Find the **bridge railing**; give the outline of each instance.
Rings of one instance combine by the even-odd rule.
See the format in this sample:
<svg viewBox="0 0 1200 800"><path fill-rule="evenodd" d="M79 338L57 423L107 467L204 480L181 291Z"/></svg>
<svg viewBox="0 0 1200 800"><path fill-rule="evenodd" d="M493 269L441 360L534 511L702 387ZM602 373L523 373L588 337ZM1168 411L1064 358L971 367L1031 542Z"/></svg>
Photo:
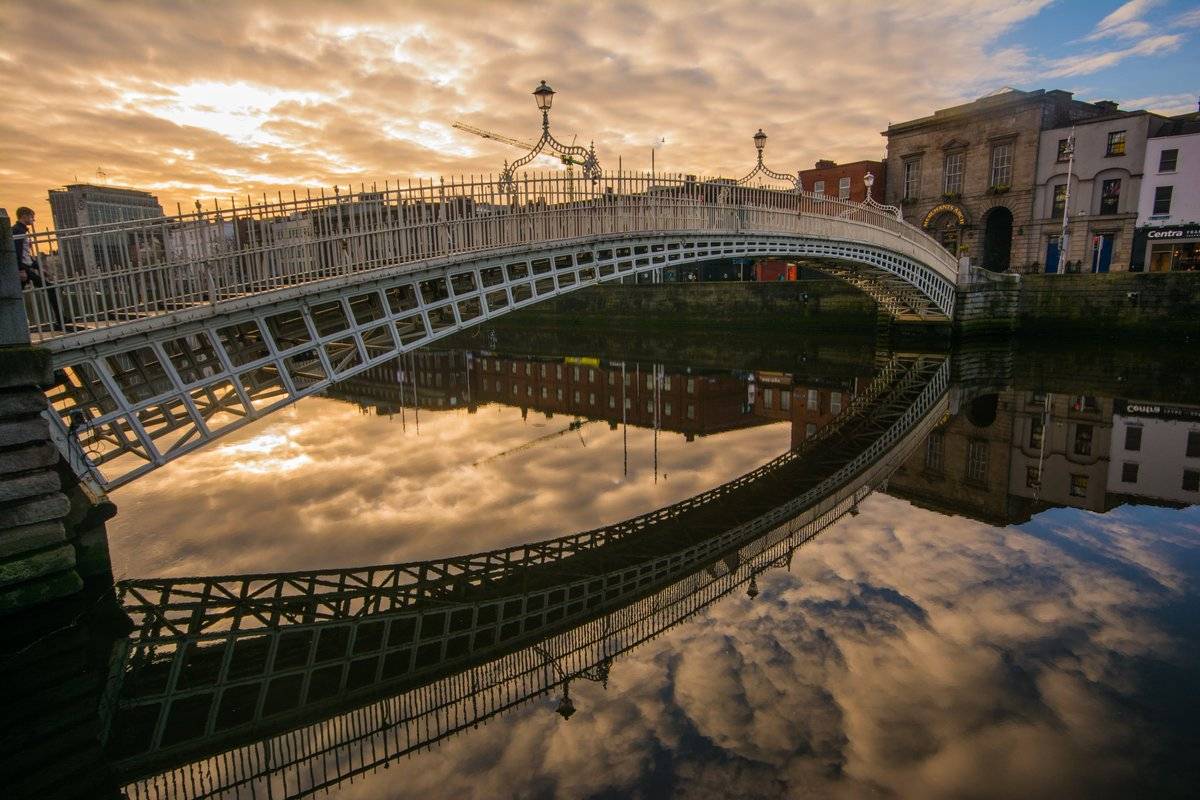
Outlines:
<svg viewBox="0 0 1200 800"><path fill-rule="evenodd" d="M764 186L737 186L724 179L617 173L592 181L562 173L530 174L508 184L488 177L466 180L426 180L344 193L336 192L258 202L233 200L188 214L32 234L32 243L54 285L26 291L31 333L44 340L83 330L109 327L185 309L312 282L417 263L590 237L669 232L749 232L823 236L889 246L937 267L951 280L958 265L933 239L881 207Z"/></svg>

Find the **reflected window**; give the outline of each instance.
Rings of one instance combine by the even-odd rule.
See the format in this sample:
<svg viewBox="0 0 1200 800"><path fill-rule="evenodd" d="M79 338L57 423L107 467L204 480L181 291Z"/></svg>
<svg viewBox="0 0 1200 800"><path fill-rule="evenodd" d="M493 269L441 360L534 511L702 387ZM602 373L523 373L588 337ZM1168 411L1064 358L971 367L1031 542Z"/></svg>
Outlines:
<svg viewBox="0 0 1200 800"><path fill-rule="evenodd" d="M1072 497L1087 497L1088 475L1083 475L1073 474L1070 478L1070 488L1069 492Z"/></svg>
<svg viewBox="0 0 1200 800"><path fill-rule="evenodd" d="M588 373L588 383L595 383L595 374L594 370L589 368Z"/></svg>
<svg viewBox="0 0 1200 800"><path fill-rule="evenodd" d="M1125 437L1124 449L1132 452L1140 451L1142 439L1142 428L1139 426L1131 426L1126 428Z"/></svg>
<svg viewBox="0 0 1200 800"><path fill-rule="evenodd" d="M805 429L805 438L808 439L815 435L817 429L815 423L807 423Z"/></svg>
<svg viewBox="0 0 1200 800"><path fill-rule="evenodd" d="M580 392L577 390L573 392L573 401L577 404L580 400Z"/></svg>
<svg viewBox="0 0 1200 800"><path fill-rule="evenodd" d="M773 409L773 396L774 390L769 388L763 389L763 403L765 409Z"/></svg>
<svg viewBox="0 0 1200 800"><path fill-rule="evenodd" d="M1077 425L1075 431L1074 446L1073 451L1075 455L1082 456L1090 456L1092 453L1092 447L1094 428L1090 425Z"/></svg>
<svg viewBox="0 0 1200 800"><path fill-rule="evenodd" d="M608 408L615 408L615 396L610 395L608 399Z"/></svg>
<svg viewBox="0 0 1200 800"><path fill-rule="evenodd" d="M1027 466L1026 471L1026 488L1038 488L1040 484L1040 468L1036 466Z"/></svg>
<svg viewBox="0 0 1200 800"><path fill-rule="evenodd" d="M967 481L978 484L986 483L988 467L988 442L984 440L972 440L968 443L966 473Z"/></svg>
<svg viewBox="0 0 1200 800"><path fill-rule="evenodd" d="M787 390L781 390L780 395L780 404L781 410L790 411L791 401L791 392Z"/></svg>
<svg viewBox="0 0 1200 800"><path fill-rule="evenodd" d="M1182 490L1192 492L1200 491L1200 470L1185 469L1183 473Z"/></svg>
<svg viewBox="0 0 1200 800"><path fill-rule="evenodd" d="M819 391L814 389L809 389L807 393L806 408L810 411L819 411Z"/></svg>
<svg viewBox="0 0 1200 800"><path fill-rule="evenodd" d="M939 473L943 467L944 443L944 433L940 430L932 431L927 439L925 457L925 469Z"/></svg>
<svg viewBox="0 0 1200 800"><path fill-rule="evenodd" d="M663 381L663 390L668 392L671 388L671 378L668 376L664 376Z"/></svg>
<svg viewBox="0 0 1200 800"><path fill-rule="evenodd" d="M596 403L596 397L594 393L589 393L589 404L594 406Z"/></svg>
<svg viewBox="0 0 1200 800"><path fill-rule="evenodd" d="M664 404L664 414L668 416L672 415L672 405L669 401Z"/></svg>
<svg viewBox="0 0 1200 800"><path fill-rule="evenodd" d="M1200 431L1194 430L1188 433L1186 449L1185 454L1187 458L1200 458Z"/></svg>
<svg viewBox="0 0 1200 800"><path fill-rule="evenodd" d="M693 394L695 390L695 382L693 378L688 378L686 385L686 390L688 394Z"/></svg>
<svg viewBox="0 0 1200 800"><path fill-rule="evenodd" d="M840 413L842 409L842 392L831 392L830 399L830 413L835 415Z"/></svg>
<svg viewBox="0 0 1200 800"><path fill-rule="evenodd" d="M562 365L556 365L556 378L561 379L563 376L562 369Z"/></svg>
<svg viewBox="0 0 1200 800"><path fill-rule="evenodd" d="M1039 450L1043 447L1044 425L1044 420L1040 417L1035 417L1031 419L1029 442L1029 448Z"/></svg>
<svg viewBox="0 0 1200 800"><path fill-rule="evenodd" d="M1122 466L1122 472L1121 479L1123 483L1136 483L1138 479L1139 469L1139 464L1126 462Z"/></svg>
<svg viewBox="0 0 1200 800"><path fill-rule="evenodd" d="M695 419L695 408L693 404L688 404L686 412L687 419Z"/></svg>

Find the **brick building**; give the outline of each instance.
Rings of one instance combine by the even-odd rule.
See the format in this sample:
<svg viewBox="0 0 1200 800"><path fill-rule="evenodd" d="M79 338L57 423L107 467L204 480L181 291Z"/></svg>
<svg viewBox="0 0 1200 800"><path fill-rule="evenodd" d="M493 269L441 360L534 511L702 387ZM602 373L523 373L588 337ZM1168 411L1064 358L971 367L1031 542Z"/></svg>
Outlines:
<svg viewBox="0 0 1200 800"><path fill-rule="evenodd" d="M933 115L891 125L881 134L887 137L886 203L901 206L906 221L924 228L950 251L971 257L971 262L1000 272L1041 259L1042 242L1031 230L1037 185L1037 164L1041 132L1110 113L1110 108L1074 100L1071 93L1059 90L1037 90L1029 92L1009 89L960 106L937 110Z"/></svg>
<svg viewBox="0 0 1200 800"><path fill-rule="evenodd" d="M869 172L876 178L870 194L876 202L883 203L886 196L886 187L887 181L884 162L879 161L863 160L840 165L833 161L824 159L816 162L815 168L799 171L799 177L805 190L830 197L861 203L866 197L865 175Z"/></svg>

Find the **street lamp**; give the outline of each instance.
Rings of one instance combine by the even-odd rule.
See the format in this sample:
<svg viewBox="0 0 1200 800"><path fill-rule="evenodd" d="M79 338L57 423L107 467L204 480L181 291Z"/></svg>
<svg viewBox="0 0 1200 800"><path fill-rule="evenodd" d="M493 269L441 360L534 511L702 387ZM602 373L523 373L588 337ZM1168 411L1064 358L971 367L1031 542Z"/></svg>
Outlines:
<svg viewBox="0 0 1200 800"><path fill-rule="evenodd" d="M866 196L871 198L871 193L875 178L873 174L869 170L864 176L864 182L866 189Z"/></svg>
<svg viewBox="0 0 1200 800"><path fill-rule="evenodd" d="M795 176L776 172L766 167L763 161L763 157L767 136L760 127L752 137L756 150L756 165L752 171L735 183L739 185L744 185L757 175L761 173L771 178L792 183L796 191L802 191L802 186L798 172Z"/></svg>
<svg viewBox="0 0 1200 800"><path fill-rule="evenodd" d="M532 93L543 118L542 124L543 130L541 136L528 153L511 164L506 161L500 177L502 189L508 192L513 187L515 171L526 165L545 150L556 155L568 166L581 165L584 177L596 182L600 177L601 171L594 149L594 144L587 149L574 145L568 146L558 142L550 132L549 123L549 113L556 93L543 79Z"/></svg>
<svg viewBox="0 0 1200 800"><path fill-rule="evenodd" d="M756 574L751 576L751 578L746 593L748 597L752 600L759 594L756 578Z"/></svg>
<svg viewBox="0 0 1200 800"><path fill-rule="evenodd" d="M902 221L903 217L899 207L879 204L872 196L872 189L875 182L875 177L873 173L869 171L863 176L863 180L866 190L864 199L859 207L864 207L885 212Z"/></svg>

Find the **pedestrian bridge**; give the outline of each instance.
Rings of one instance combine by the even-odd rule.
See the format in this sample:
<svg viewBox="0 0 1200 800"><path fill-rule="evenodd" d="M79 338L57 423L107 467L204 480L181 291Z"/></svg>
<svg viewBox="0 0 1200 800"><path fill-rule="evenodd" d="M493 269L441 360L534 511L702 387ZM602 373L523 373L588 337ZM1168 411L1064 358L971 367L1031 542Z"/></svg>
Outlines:
<svg viewBox="0 0 1200 800"><path fill-rule="evenodd" d="M246 423L388 359L504 313L595 283L660 274L664 267L728 258L775 256L798 260L858 286L895 318L946 321L954 314L957 263L937 242L873 201L857 204L808 193L686 177L610 174L591 180L558 173L512 180L428 181L349 193L229 204L178 216L40 234L33 241L40 254L56 253L59 265L54 285L26 292L31 339L50 350L59 383L50 391L52 432L76 473L102 490L121 485Z"/></svg>
<svg viewBox="0 0 1200 800"><path fill-rule="evenodd" d="M562 692L557 711L567 718L575 710L568 691L573 680L605 682L618 657L695 614L741 585L754 597L760 573L790 564L794 551L850 512L889 477L945 418L949 405L949 360L939 356L898 355L884 363L869 387L812 440L749 473L688 500L603 528L502 550L428 562L300 573L128 580L117 585L121 605L134 621L134 631L118 644L99 713L106 768L130 798L306 797L452 737L551 691Z"/></svg>

